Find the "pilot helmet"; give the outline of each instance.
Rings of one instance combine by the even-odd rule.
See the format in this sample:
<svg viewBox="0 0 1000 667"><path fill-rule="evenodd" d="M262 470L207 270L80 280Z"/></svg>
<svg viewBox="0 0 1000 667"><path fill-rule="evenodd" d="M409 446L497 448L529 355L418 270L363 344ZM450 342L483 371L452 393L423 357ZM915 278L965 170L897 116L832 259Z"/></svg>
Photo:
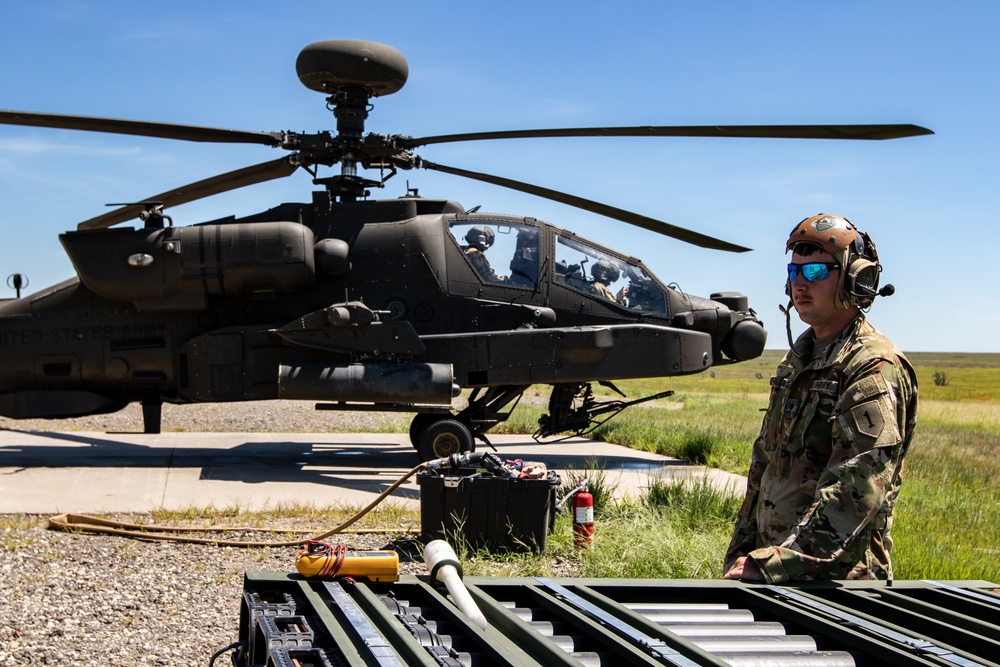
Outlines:
<svg viewBox="0 0 1000 667"><path fill-rule="evenodd" d="M469 229L465 236L465 242L474 247L485 252L497 239L496 234L493 229L484 225L477 225Z"/></svg>
<svg viewBox="0 0 1000 667"><path fill-rule="evenodd" d="M493 243L495 239L494 233L489 227L476 225L470 228L465 237L467 243L471 246L483 251L489 248Z"/></svg>
<svg viewBox="0 0 1000 667"><path fill-rule="evenodd" d="M808 244L832 255L841 267L836 295L837 308L843 309L853 305L867 310L878 292L879 278L882 268L879 262L875 245L867 233L858 230L848 219L833 214L823 213L806 218L795 226L786 243L786 252L793 251L799 244ZM786 287L790 294L791 287L790 282Z"/></svg>
<svg viewBox="0 0 1000 667"><path fill-rule="evenodd" d="M620 271L615 264L606 260L600 260L591 268L591 273L595 281L608 285L618 280L620 276Z"/></svg>

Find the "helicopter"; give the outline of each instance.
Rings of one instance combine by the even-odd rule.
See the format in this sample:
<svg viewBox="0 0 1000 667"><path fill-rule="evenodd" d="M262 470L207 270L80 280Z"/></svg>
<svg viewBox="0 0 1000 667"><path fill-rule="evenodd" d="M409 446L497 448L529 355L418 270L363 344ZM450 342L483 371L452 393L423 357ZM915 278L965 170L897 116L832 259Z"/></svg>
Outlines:
<svg viewBox="0 0 1000 667"><path fill-rule="evenodd" d="M914 125L661 126L510 130L417 137L364 133L372 99L400 91L409 76L406 58L391 46L359 40L329 40L306 45L295 63L300 82L323 95L336 120L336 132L253 132L157 122L0 110L0 123L204 142L257 144L288 151L287 155L125 204L59 235L77 277L26 296L8 299L0 304L0 414L9 418L65 418L119 411L132 402L141 403L145 433L160 433L163 404L283 399L316 401L316 409L413 412L409 438L423 461L475 450L477 440L489 444L487 431L506 420L529 386L550 385L548 412L541 417L535 438L586 433L627 407L672 393L631 400L596 398L594 382L627 397L613 384L615 380L696 374L714 366L757 358L764 349L767 333L743 294L725 291L698 298L662 281L642 261L535 218L466 210L455 201L420 197L413 189L396 199L371 199L371 192L401 170L428 169L533 194L705 248L744 253L748 248L591 200L507 178L430 162L412 152L419 147L450 142L557 137L643 136L799 138L881 140L932 133ZM301 169L319 186L308 202L283 204L256 214L175 227L168 209L208 196L291 175ZM452 404L466 390L468 404L458 410ZM340 173L320 177L319 168L337 166ZM378 179L363 177L358 169L378 171Z"/></svg>

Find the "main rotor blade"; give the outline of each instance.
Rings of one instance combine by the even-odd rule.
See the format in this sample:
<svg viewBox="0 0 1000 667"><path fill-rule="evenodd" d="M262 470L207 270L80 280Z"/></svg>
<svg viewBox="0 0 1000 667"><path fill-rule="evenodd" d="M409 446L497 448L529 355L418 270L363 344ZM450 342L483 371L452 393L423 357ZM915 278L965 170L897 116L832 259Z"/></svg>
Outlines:
<svg viewBox="0 0 1000 667"><path fill-rule="evenodd" d="M932 134L931 130L911 124L869 125L804 125L740 126L653 126L541 129L482 132L442 135L417 138L403 138L396 144L406 149L432 144L454 142L499 139L570 137L728 137L875 140L882 140Z"/></svg>
<svg viewBox="0 0 1000 667"><path fill-rule="evenodd" d="M131 204L78 224L77 230L81 231L103 229L136 218L145 207L144 202L160 202L166 209L209 196L255 184L291 175L299 167L287 156L279 159L229 172L148 198L141 203Z"/></svg>
<svg viewBox="0 0 1000 667"><path fill-rule="evenodd" d="M83 116L13 111L0 111L0 123L4 124L99 132L174 139L198 142L249 143L276 146L281 145L282 133L255 132L155 122Z"/></svg>
<svg viewBox="0 0 1000 667"><path fill-rule="evenodd" d="M572 206L624 222L701 247L732 252L744 252L750 249L695 232L635 213L565 193L493 175L450 167L421 160L420 167L481 181L524 192Z"/></svg>

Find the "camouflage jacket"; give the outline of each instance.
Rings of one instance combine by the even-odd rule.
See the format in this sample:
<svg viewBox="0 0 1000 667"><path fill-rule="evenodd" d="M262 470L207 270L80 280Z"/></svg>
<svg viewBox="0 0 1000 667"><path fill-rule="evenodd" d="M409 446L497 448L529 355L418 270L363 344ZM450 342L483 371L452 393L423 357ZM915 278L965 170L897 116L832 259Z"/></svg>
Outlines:
<svg viewBox="0 0 1000 667"><path fill-rule="evenodd" d="M489 261L484 252L473 246L465 250L466 256L479 276L484 280L488 282L502 282L503 278L496 275Z"/></svg>
<svg viewBox="0 0 1000 667"><path fill-rule="evenodd" d="M608 286L601 282L596 281L591 284L592 291L597 295L615 303L622 303L611 291Z"/></svg>
<svg viewBox="0 0 1000 667"><path fill-rule="evenodd" d="M754 445L746 495L725 560L726 572L740 556L751 556L769 583L808 579L891 579L892 511L901 484L902 464L916 422L917 382L911 365L893 343L859 315L832 343L814 355L812 330L800 336L771 379L771 396L759 435Z"/></svg>

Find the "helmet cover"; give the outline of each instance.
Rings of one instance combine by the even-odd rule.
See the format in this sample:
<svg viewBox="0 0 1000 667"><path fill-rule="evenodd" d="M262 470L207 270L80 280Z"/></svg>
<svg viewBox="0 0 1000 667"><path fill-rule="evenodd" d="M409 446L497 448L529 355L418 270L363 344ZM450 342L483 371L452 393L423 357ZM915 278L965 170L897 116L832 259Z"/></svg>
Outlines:
<svg viewBox="0 0 1000 667"><path fill-rule="evenodd" d="M793 250L795 245L802 243L808 243L816 246L838 259L844 251L848 249L857 235L857 230L851 222L844 218L833 214L823 213L802 220L792 231L786 244L786 251Z"/></svg>

